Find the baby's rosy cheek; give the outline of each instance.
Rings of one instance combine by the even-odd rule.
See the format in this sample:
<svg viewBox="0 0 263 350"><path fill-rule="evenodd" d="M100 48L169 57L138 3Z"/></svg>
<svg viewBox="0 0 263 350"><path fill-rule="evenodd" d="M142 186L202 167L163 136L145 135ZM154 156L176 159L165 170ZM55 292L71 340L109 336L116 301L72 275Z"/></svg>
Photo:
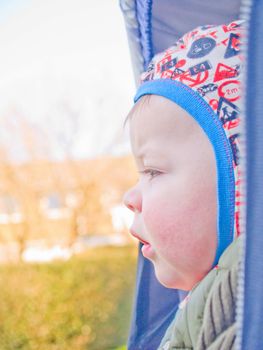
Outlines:
<svg viewBox="0 0 263 350"><path fill-rule="evenodd" d="M144 220L147 231L150 236L154 241L159 242L159 241L165 244L172 244L177 243L181 241L184 234L185 229L185 225L188 219L188 214L184 215L180 209L178 210L173 206L169 205L165 205L166 203L163 205L155 206L149 206L144 214Z"/></svg>

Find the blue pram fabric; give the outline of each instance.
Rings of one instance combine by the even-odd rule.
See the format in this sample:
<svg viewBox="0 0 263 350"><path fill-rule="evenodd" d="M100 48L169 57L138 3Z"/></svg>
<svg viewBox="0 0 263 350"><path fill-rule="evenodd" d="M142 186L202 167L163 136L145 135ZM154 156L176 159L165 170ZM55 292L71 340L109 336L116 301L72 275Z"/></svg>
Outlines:
<svg viewBox="0 0 263 350"><path fill-rule="evenodd" d="M253 0L251 6L251 12L249 22L248 40L247 57L246 101L247 160L247 231L245 265L244 302L243 329L243 336L241 349L263 349L262 327L263 321L263 272L262 263L263 241L263 217L262 213L263 203L263 188L262 184L263 164L263 140L262 136L263 130L262 108L263 94L263 72L262 68L263 56L263 52L262 48L263 42L263 0Z"/></svg>
<svg viewBox="0 0 263 350"><path fill-rule="evenodd" d="M157 280L152 267L152 263L144 258L141 253L139 247L136 290L133 317L128 345L128 350L150 350L157 349L160 342L168 326L173 319L178 305L184 294L184 292L164 288Z"/></svg>
<svg viewBox="0 0 263 350"><path fill-rule="evenodd" d="M154 55L170 46L185 33L193 29L198 26L206 24L219 24L226 23L239 18L240 0L213 2L206 0L199 1L193 0L185 2L177 0L120 0L120 5L124 15L136 83L139 84L139 76L146 68ZM162 286L156 279L151 263L144 259L139 250L136 290L133 312L133 316L128 345L128 350L153 350L157 348L166 330L174 316L180 301L186 294L181 291L168 289Z"/></svg>

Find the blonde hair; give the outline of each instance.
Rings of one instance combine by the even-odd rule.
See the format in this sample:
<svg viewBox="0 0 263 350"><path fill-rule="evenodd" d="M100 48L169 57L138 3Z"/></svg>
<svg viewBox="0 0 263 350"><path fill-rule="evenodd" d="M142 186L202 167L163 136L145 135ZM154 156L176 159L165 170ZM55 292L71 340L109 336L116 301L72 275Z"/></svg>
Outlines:
<svg viewBox="0 0 263 350"><path fill-rule="evenodd" d="M149 105L151 98L152 95L151 94L147 94L147 95L142 96L134 105L126 117L123 124L123 128L125 128L127 123L132 117L135 114L139 113L146 104Z"/></svg>

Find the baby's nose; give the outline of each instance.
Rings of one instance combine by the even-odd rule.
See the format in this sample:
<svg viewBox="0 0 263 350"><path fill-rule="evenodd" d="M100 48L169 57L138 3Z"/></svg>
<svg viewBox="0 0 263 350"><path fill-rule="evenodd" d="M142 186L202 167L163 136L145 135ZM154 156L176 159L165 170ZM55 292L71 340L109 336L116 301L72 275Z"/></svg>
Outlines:
<svg viewBox="0 0 263 350"><path fill-rule="evenodd" d="M126 207L134 212L141 212L142 206L142 202L141 195L139 191L136 187L134 187L130 189L124 194L123 201Z"/></svg>

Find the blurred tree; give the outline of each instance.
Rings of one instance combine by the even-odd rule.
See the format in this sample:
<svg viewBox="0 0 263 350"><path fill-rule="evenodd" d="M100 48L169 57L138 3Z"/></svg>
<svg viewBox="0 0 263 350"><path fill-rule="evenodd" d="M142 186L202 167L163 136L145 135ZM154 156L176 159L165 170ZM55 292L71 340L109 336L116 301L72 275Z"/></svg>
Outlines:
<svg viewBox="0 0 263 350"><path fill-rule="evenodd" d="M38 240L42 238L55 242L59 238L71 247L79 235L108 234L113 232L111 213L111 208L121 202L124 191L135 181L135 169L134 164L130 157L118 157L106 156L88 160L77 159L74 155L74 143L78 136L79 129L82 125L79 121L80 113L72 108L67 100L59 109L63 115L59 119L65 121L58 127L53 127L52 121L48 121L49 126L48 130L35 125L16 107L11 108L4 116L0 116L0 126L2 137L0 137L0 197L9 196L15 199L17 206L17 212L11 213L6 213L8 219L4 226L0 223L0 239L8 241L15 240L19 247L19 255L21 256L28 240ZM57 161L54 155L59 148L60 157Z"/></svg>

